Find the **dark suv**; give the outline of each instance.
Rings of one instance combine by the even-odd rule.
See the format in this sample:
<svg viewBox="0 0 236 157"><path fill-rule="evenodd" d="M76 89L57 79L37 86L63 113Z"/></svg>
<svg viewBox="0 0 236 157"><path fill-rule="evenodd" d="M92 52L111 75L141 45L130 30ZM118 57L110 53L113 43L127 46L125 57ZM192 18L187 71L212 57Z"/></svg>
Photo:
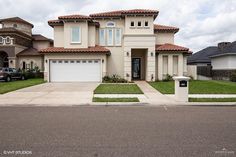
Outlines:
<svg viewBox="0 0 236 157"><path fill-rule="evenodd" d="M25 75L21 72L13 68L7 68L3 67L1 68L0 69L0 80L5 80L7 82L11 81L12 79L16 79L25 80Z"/></svg>

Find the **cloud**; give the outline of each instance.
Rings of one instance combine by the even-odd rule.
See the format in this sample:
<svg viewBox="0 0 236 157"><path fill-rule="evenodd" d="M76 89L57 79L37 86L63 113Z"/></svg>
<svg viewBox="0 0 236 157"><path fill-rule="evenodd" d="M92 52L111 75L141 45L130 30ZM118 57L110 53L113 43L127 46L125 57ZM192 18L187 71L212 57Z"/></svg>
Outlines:
<svg viewBox="0 0 236 157"><path fill-rule="evenodd" d="M215 45L221 41L232 41L236 40L236 0L199 0L195 1L183 0L130 0L122 0L118 1L106 0L44 0L37 1L27 0L4 0L0 6L1 13L0 18L4 18L14 16L19 16L29 21L35 25L33 32L42 34L52 38L53 36L52 28L48 27L47 21L51 19L55 19L59 16L62 15L78 13L87 15L93 13L113 10L141 8L156 9L160 11L159 17L154 21L157 23L171 25L179 27L180 31L176 34L175 43L188 47L195 52L208 46Z"/></svg>

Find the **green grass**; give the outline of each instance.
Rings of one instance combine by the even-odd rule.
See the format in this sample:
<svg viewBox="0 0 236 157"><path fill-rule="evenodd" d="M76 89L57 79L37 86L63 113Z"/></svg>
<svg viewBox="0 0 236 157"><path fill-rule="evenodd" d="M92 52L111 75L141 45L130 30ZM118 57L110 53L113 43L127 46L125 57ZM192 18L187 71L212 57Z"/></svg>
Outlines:
<svg viewBox="0 0 236 157"><path fill-rule="evenodd" d="M94 97L93 100L93 102L139 102L139 99L135 97L136 98L102 98Z"/></svg>
<svg viewBox="0 0 236 157"><path fill-rule="evenodd" d="M43 79L39 78L35 79L22 80L9 82L0 82L0 94L2 94L13 91L23 88L36 85L39 84L41 84L45 82Z"/></svg>
<svg viewBox="0 0 236 157"><path fill-rule="evenodd" d="M135 84L101 84L94 90L94 94L143 94L143 93L139 87Z"/></svg>
<svg viewBox="0 0 236 157"><path fill-rule="evenodd" d="M189 98L189 102L236 102L236 98Z"/></svg>
<svg viewBox="0 0 236 157"><path fill-rule="evenodd" d="M236 94L236 84L235 82L223 81L217 81L213 80L207 81L193 80L195 81L190 81L189 93L192 94ZM159 91L164 94L174 94L174 81L171 81L167 82L150 82L151 87L152 86Z"/></svg>

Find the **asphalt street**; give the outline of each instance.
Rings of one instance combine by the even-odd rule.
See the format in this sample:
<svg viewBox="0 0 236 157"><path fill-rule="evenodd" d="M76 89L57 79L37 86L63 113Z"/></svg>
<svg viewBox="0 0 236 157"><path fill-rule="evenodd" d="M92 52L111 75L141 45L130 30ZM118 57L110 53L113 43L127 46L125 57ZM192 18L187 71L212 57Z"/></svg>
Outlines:
<svg viewBox="0 0 236 157"><path fill-rule="evenodd" d="M171 107L161 106L157 107L145 106L77 106L73 107L0 107L0 157L14 156L43 157L211 157L231 157L236 156L236 106L230 106L226 107L222 106L177 106Z"/></svg>

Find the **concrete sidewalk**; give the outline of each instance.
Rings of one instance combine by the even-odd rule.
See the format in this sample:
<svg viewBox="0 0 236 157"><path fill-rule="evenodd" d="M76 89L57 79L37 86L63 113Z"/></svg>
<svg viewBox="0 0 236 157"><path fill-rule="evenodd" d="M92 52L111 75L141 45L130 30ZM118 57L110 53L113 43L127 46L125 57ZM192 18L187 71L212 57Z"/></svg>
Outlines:
<svg viewBox="0 0 236 157"><path fill-rule="evenodd" d="M164 105L168 104L169 105L174 104L172 105L176 104L176 100L175 102L174 98L171 98L165 95L164 95L155 89L151 86L145 81L135 81L135 82L144 93L144 95L147 97L143 98L140 98L140 102L142 103L146 103L158 105Z"/></svg>

